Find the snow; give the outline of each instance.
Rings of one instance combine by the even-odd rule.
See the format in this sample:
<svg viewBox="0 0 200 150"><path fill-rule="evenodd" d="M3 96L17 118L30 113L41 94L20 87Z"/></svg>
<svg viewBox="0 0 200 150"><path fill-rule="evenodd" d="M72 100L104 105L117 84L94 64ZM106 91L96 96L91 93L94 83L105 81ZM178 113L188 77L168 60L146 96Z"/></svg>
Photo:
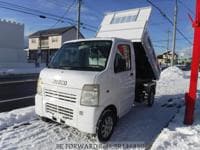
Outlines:
<svg viewBox="0 0 200 150"><path fill-rule="evenodd" d="M200 110L200 99L198 99L196 103L194 122L193 125L189 126L183 124L184 114L185 111L185 107L182 107L179 111L176 116L170 123L168 127L163 129L161 133L157 138L154 143L151 149L154 150L158 150L163 149L168 150L175 149L188 150L190 149L195 150L199 150L200 148L200 116L199 118Z"/></svg>
<svg viewBox="0 0 200 150"><path fill-rule="evenodd" d="M2 130L11 126L22 123L23 122L28 122L34 119L35 118L34 107L26 107L28 108L19 109L8 112L0 113L0 130Z"/></svg>
<svg viewBox="0 0 200 150"><path fill-rule="evenodd" d="M184 104L184 94L188 88L189 78L189 72L183 72L176 67L171 67L161 72L161 77L157 84L157 89L156 100L154 106L150 108L142 104L138 104L126 115L120 119L111 138L110 142L120 143L118 142L140 143L144 143L147 149L152 146L152 149L180 149L195 149L200 148L200 128L199 124L200 122L200 118L195 118L195 122L193 126L183 126ZM49 150L57 148L58 144L66 144L81 143L100 144L95 136L80 132L76 129L55 123L52 122L48 123L42 121L37 118L34 112L34 107L26 107L28 108L19 109L5 113L0 113L0 149L45 149ZM199 104L198 102L196 114L200 114Z"/></svg>
<svg viewBox="0 0 200 150"><path fill-rule="evenodd" d="M200 116L199 118L200 110L200 103L199 98L197 98L195 109L195 116L193 125L189 126L184 125L183 123L184 117L185 107L181 107L173 120L169 123L168 127L164 128L161 133L156 139L151 149L154 150L159 150L166 149L170 150L173 149L190 150L188 149L196 150L200 149ZM185 72L185 77L187 78L190 74L190 72ZM200 87L198 87L197 96L198 97L199 97L199 91ZM180 88L180 85L184 86L179 82L178 88ZM198 80L198 85L200 85L199 82ZM180 72L177 74L181 74ZM181 80L183 79L179 79L179 81Z"/></svg>
<svg viewBox="0 0 200 150"><path fill-rule="evenodd" d="M189 76L190 76L189 72L184 72L177 67L173 66L175 67L169 67L161 72L160 80L157 83L157 89L156 94L161 96L168 95L172 95L176 97L183 97L183 93L184 95L186 91L187 91L189 82Z"/></svg>
<svg viewBox="0 0 200 150"><path fill-rule="evenodd" d="M163 130L154 143L152 147L152 150L163 149L170 149L168 150L175 149L183 149L188 150L190 149L195 150L200 149L200 118L199 116L200 112L199 107L200 109L200 103L198 99L196 106L195 115L196 116L194 121L193 125L189 126L183 125L183 121L185 108L183 107L172 121L167 128L163 129Z"/></svg>
<svg viewBox="0 0 200 150"><path fill-rule="evenodd" d="M175 80L184 78L184 72L177 67L175 66L173 67L169 67L162 71L161 73L161 77L160 78L165 81L170 79L171 80Z"/></svg>

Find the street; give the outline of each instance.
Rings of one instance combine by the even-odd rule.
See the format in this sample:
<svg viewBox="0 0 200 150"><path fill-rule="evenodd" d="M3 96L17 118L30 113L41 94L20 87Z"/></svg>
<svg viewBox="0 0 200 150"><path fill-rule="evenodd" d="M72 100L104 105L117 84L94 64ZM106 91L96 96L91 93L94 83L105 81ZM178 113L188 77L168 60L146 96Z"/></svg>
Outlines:
<svg viewBox="0 0 200 150"><path fill-rule="evenodd" d="M31 74L33 75L14 76L1 77L0 80L0 112L3 112L18 108L26 107L27 106L34 105L34 96L36 92L36 88L38 75L36 74Z"/></svg>

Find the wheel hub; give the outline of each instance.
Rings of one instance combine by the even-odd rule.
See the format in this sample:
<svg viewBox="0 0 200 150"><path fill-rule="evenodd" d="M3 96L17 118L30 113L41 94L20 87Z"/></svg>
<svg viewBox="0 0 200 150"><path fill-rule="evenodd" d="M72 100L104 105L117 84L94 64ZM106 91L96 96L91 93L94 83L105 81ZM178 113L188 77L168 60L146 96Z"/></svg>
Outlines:
<svg viewBox="0 0 200 150"><path fill-rule="evenodd" d="M110 132L111 133L113 126L113 121L112 117L109 116L105 118L102 124L102 126L101 133L103 137L105 137L109 136Z"/></svg>

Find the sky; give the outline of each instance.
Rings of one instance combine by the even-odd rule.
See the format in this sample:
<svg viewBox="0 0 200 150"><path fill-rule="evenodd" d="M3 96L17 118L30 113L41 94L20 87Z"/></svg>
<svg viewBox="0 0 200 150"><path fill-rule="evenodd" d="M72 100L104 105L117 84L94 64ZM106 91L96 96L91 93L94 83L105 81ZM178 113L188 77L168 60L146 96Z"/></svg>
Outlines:
<svg viewBox="0 0 200 150"><path fill-rule="evenodd" d="M34 32L44 29L55 28L60 27L69 26L76 23L75 21L70 21L66 20L62 23L62 18L63 16L76 21L77 15L77 0L9 0L11 1L4 0L0 0L0 19L4 19L18 22L24 24L25 28L25 36L27 36ZM105 13L113 11L123 10L141 7L150 6L150 4L145 0L82 0L81 15L81 21L84 25L85 28L81 28L81 31L86 38L95 37L96 33ZM169 41L169 50L172 46L172 40L173 26L161 15L157 9L153 7L152 13L148 25L148 30L155 49L156 53L159 54L166 51L167 45L168 34L170 38ZM193 40L193 29L189 18L188 13L194 18L195 8L195 0L178 0L178 24L177 28L183 32L186 37L192 42ZM46 19L36 16L22 13L2 8L2 2L7 2L29 8L59 16L56 21L50 18L52 17L47 17ZM157 6L173 21L175 0L151 0ZM186 50L191 49L192 45L187 42L178 32L177 34L176 51L180 52Z"/></svg>

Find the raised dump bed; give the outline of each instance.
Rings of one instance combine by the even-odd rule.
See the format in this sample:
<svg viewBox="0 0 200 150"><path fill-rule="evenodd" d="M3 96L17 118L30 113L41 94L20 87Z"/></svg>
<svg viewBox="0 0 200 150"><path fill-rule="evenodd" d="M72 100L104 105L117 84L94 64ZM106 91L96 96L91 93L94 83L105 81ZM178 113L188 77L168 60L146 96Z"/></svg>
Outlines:
<svg viewBox="0 0 200 150"><path fill-rule="evenodd" d="M106 14L103 21L102 22L96 37L115 37L120 38L127 39L133 42L133 46L135 51L136 59L136 76L137 80L155 80L159 79L160 74L160 70L155 54L154 49L147 31L147 27L149 18L151 13L151 7L143 7L145 8L140 8L123 11L112 12Z"/></svg>

